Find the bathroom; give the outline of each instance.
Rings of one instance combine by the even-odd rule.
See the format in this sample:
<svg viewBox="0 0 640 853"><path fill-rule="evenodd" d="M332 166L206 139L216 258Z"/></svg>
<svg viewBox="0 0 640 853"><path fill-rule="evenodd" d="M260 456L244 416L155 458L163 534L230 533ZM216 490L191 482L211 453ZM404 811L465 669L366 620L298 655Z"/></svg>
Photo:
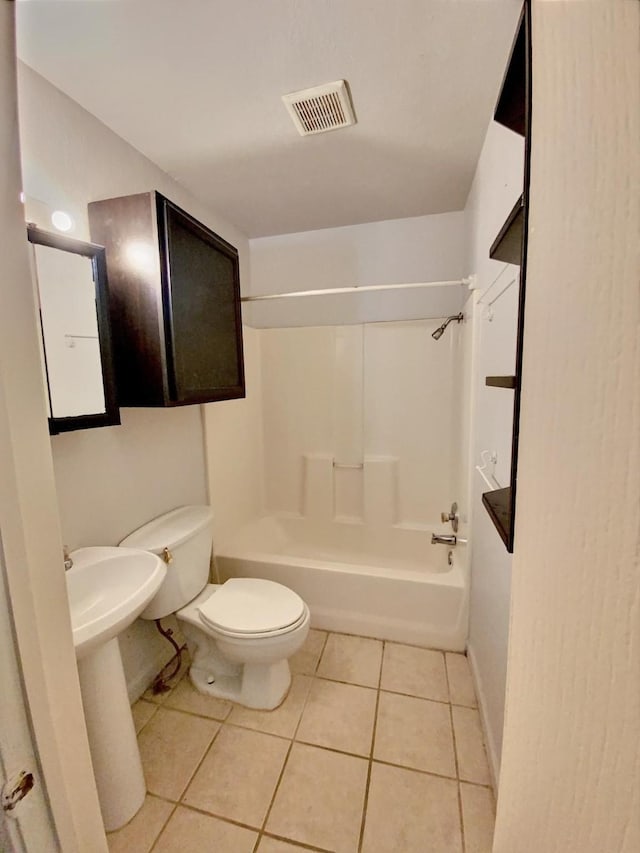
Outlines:
<svg viewBox="0 0 640 853"><path fill-rule="evenodd" d="M213 507L214 580L246 576L269 578L295 590L311 609L311 638L294 668L294 684L328 681L399 697L412 690L390 687L395 676L387 666L399 648L437 650L437 672L447 672L449 693L442 704L455 716L469 712L481 737L478 775L426 769L424 779L446 777L455 786L456 824L433 850L489 850L501 762L510 611L512 557L482 501L483 494L510 485L514 390L486 385L485 378L516 374L519 287L517 265L489 258L489 249L522 192L525 168L525 138L491 119L519 19L520 3L492 3L474 50L488 54L483 112L475 120L475 158L465 165L457 202L430 211L352 219L348 210L327 216L328 195L296 217L294 203L243 213L242 204L217 206L185 188L195 183L187 168L162 169L107 125L108 102L100 120L63 92L64 78L42 76L52 59L42 41L66 20L54 3L18 3L18 96L25 219L47 230L52 209L68 212L76 239L90 240L89 202L157 190L237 249L239 258L246 398L173 408L121 407L121 424L52 435L49 488L54 488L62 540L71 550L94 545L114 546L147 522L181 505ZM198 815L239 831L217 842L220 850L421 850L420 841L377 847L366 821L337 840L277 821L278 800L271 823L188 803L182 792L149 797L139 849L127 835L108 837L110 849L170 850L170 833ZM172 699L150 692L150 684L175 653L151 621L137 620L119 636L127 689L139 723L150 724L166 701L165 717L185 724ZM373 642L380 658L376 677L330 675L345 637ZM228 721L200 709L187 718L208 748L219 729L268 733L271 723L244 726L235 708ZM358 124L335 133L335 140L362 129L367 110L350 75L336 69L350 81ZM78 28L104 27L105 21L79 6ZM451 698L458 665L468 692L459 704ZM274 107L287 120L279 95L306 82L289 81L274 96ZM347 293L292 297L285 294L341 288ZM291 124L285 130L291 146L321 141L300 139ZM445 518L457 502L458 530ZM180 627L171 617L165 621L182 643ZM436 341L433 334L449 317L454 318ZM415 822L414 833L425 831L425 815ZM431 544L433 533L456 541ZM438 705L437 695L423 696L419 701ZM407 177L403 169L390 169L393 179ZM168 694L188 689L186 678ZM391 758L383 767L405 765Z"/></svg>

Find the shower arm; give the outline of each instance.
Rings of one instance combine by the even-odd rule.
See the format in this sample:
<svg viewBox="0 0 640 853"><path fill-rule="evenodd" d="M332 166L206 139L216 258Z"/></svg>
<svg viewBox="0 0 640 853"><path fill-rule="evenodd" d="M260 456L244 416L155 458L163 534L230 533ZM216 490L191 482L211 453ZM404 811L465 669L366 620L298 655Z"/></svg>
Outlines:
<svg viewBox="0 0 640 853"><path fill-rule="evenodd" d="M437 341L442 335L446 329L449 324L454 321L459 323L464 320L464 316L462 312L461 312L456 315L452 315L446 318L445 322L437 329L432 333L432 337Z"/></svg>

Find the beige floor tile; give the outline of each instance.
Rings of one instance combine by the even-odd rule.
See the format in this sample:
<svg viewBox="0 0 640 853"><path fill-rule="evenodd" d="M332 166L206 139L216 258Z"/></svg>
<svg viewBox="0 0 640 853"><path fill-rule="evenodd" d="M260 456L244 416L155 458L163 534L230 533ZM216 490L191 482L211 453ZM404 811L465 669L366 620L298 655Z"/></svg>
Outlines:
<svg viewBox="0 0 640 853"><path fill-rule="evenodd" d="M380 692L373 758L395 764L449 776L455 778L456 774L453 739L448 705L427 700L390 693Z"/></svg>
<svg viewBox="0 0 640 853"><path fill-rule="evenodd" d="M282 704L276 709L272 711L257 711L235 705L228 719L228 723L289 738L293 737L301 715L313 678L298 674L292 676L292 684L288 695Z"/></svg>
<svg viewBox="0 0 640 853"><path fill-rule="evenodd" d="M147 722L148 722L158 709L158 704L145 701L141 699L134 703L131 709L136 733L137 735Z"/></svg>
<svg viewBox="0 0 640 853"><path fill-rule="evenodd" d="M408 770L380 765L373 762L362 851L366 853L461 853L462 845L458 803L457 782L439 778Z"/></svg>
<svg viewBox="0 0 640 853"><path fill-rule="evenodd" d="M171 800L178 800L196 769L220 726L218 722L199 718L166 708L161 707L142 731L138 739L148 791Z"/></svg>
<svg viewBox="0 0 640 853"><path fill-rule="evenodd" d="M364 686L377 687L379 680L383 643L377 640L330 633L317 671L318 675L328 678Z"/></svg>
<svg viewBox="0 0 640 853"><path fill-rule="evenodd" d="M289 742L281 738L231 726L225 725L199 769L184 796L183 802L219 816L260 828L265 817L279 778L289 747Z"/></svg>
<svg viewBox="0 0 640 853"><path fill-rule="evenodd" d="M451 701L454 704L476 708L477 704L471 673L467 657L463 654L447 653L445 654Z"/></svg>
<svg viewBox="0 0 640 853"><path fill-rule="evenodd" d="M178 806L155 846L154 853L208 853L213 850L222 853L252 853L258 836L257 832Z"/></svg>
<svg viewBox="0 0 640 853"><path fill-rule="evenodd" d="M384 652L381 683L381 689L444 702L449 702L444 656L442 652L386 642Z"/></svg>
<svg viewBox="0 0 640 853"><path fill-rule="evenodd" d="M233 706L230 702L203 694L196 690L188 676L181 680L174 690L172 690L165 702L164 706L223 721L227 718Z"/></svg>
<svg viewBox="0 0 640 853"><path fill-rule="evenodd" d="M262 837L258 849L258 853L300 853L301 850L308 849L290 843L264 836Z"/></svg>
<svg viewBox="0 0 640 853"><path fill-rule="evenodd" d="M311 629L303 646L294 656L289 659L290 668L293 673L298 673L312 675L315 673L325 642L327 636L326 632L315 629Z"/></svg>
<svg viewBox="0 0 640 853"><path fill-rule="evenodd" d="M335 682L316 678L313 683L296 737L297 740L344 751L366 756L370 754L376 707L377 692L369 688Z"/></svg>
<svg viewBox="0 0 640 853"><path fill-rule="evenodd" d="M491 779L484 744L479 712L473 709L456 706L452 706L453 719L459 775L460 780L472 782L483 785L491 785Z"/></svg>
<svg viewBox="0 0 640 853"><path fill-rule="evenodd" d="M495 818L495 810L493 796L491 789L465 783L460 783L460 787L462 806L465 849L466 853L491 853L492 848Z"/></svg>
<svg viewBox="0 0 640 853"><path fill-rule="evenodd" d="M339 853L356 853L358 845L368 766L367 760L295 743L290 754L266 827L270 832L301 843L313 845Z"/></svg>
<svg viewBox="0 0 640 853"><path fill-rule="evenodd" d="M106 834L110 853L149 853L156 839L174 808L173 804L149 795L147 795L141 809L130 822L119 830Z"/></svg>

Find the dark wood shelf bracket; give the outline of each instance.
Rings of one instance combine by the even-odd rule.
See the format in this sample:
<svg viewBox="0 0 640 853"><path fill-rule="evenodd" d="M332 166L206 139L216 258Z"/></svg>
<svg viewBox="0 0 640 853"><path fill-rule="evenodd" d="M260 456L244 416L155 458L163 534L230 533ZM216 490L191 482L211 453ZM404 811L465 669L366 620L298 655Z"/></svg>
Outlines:
<svg viewBox="0 0 640 853"><path fill-rule="evenodd" d="M515 389L516 385L516 375L511 375L509 376L487 376L485 379L485 386L511 389Z"/></svg>
<svg viewBox="0 0 640 853"><path fill-rule="evenodd" d="M493 259L520 266L521 261L522 249L524 214L524 197L522 194L511 211L491 247L488 255Z"/></svg>
<svg viewBox="0 0 640 853"><path fill-rule="evenodd" d="M490 517L507 548L508 553L512 553L513 549L512 539L510 534L512 523L512 511L513 507L511 497L511 488L507 487L482 494L482 502L487 510Z"/></svg>

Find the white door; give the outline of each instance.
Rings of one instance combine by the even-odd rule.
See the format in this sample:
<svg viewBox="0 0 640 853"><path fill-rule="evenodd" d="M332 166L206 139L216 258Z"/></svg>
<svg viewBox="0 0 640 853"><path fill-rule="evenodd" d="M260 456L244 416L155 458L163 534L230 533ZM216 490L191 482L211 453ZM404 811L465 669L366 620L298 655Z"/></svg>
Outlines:
<svg viewBox="0 0 640 853"><path fill-rule="evenodd" d="M0 763L0 784L3 806L0 810L0 853L52 853L59 848L48 807L45 789L31 737L29 722L25 705L18 662L16 656L13 627L6 587L4 557L0 538ZM18 801L10 795L22 777L24 789L31 789Z"/></svg>

